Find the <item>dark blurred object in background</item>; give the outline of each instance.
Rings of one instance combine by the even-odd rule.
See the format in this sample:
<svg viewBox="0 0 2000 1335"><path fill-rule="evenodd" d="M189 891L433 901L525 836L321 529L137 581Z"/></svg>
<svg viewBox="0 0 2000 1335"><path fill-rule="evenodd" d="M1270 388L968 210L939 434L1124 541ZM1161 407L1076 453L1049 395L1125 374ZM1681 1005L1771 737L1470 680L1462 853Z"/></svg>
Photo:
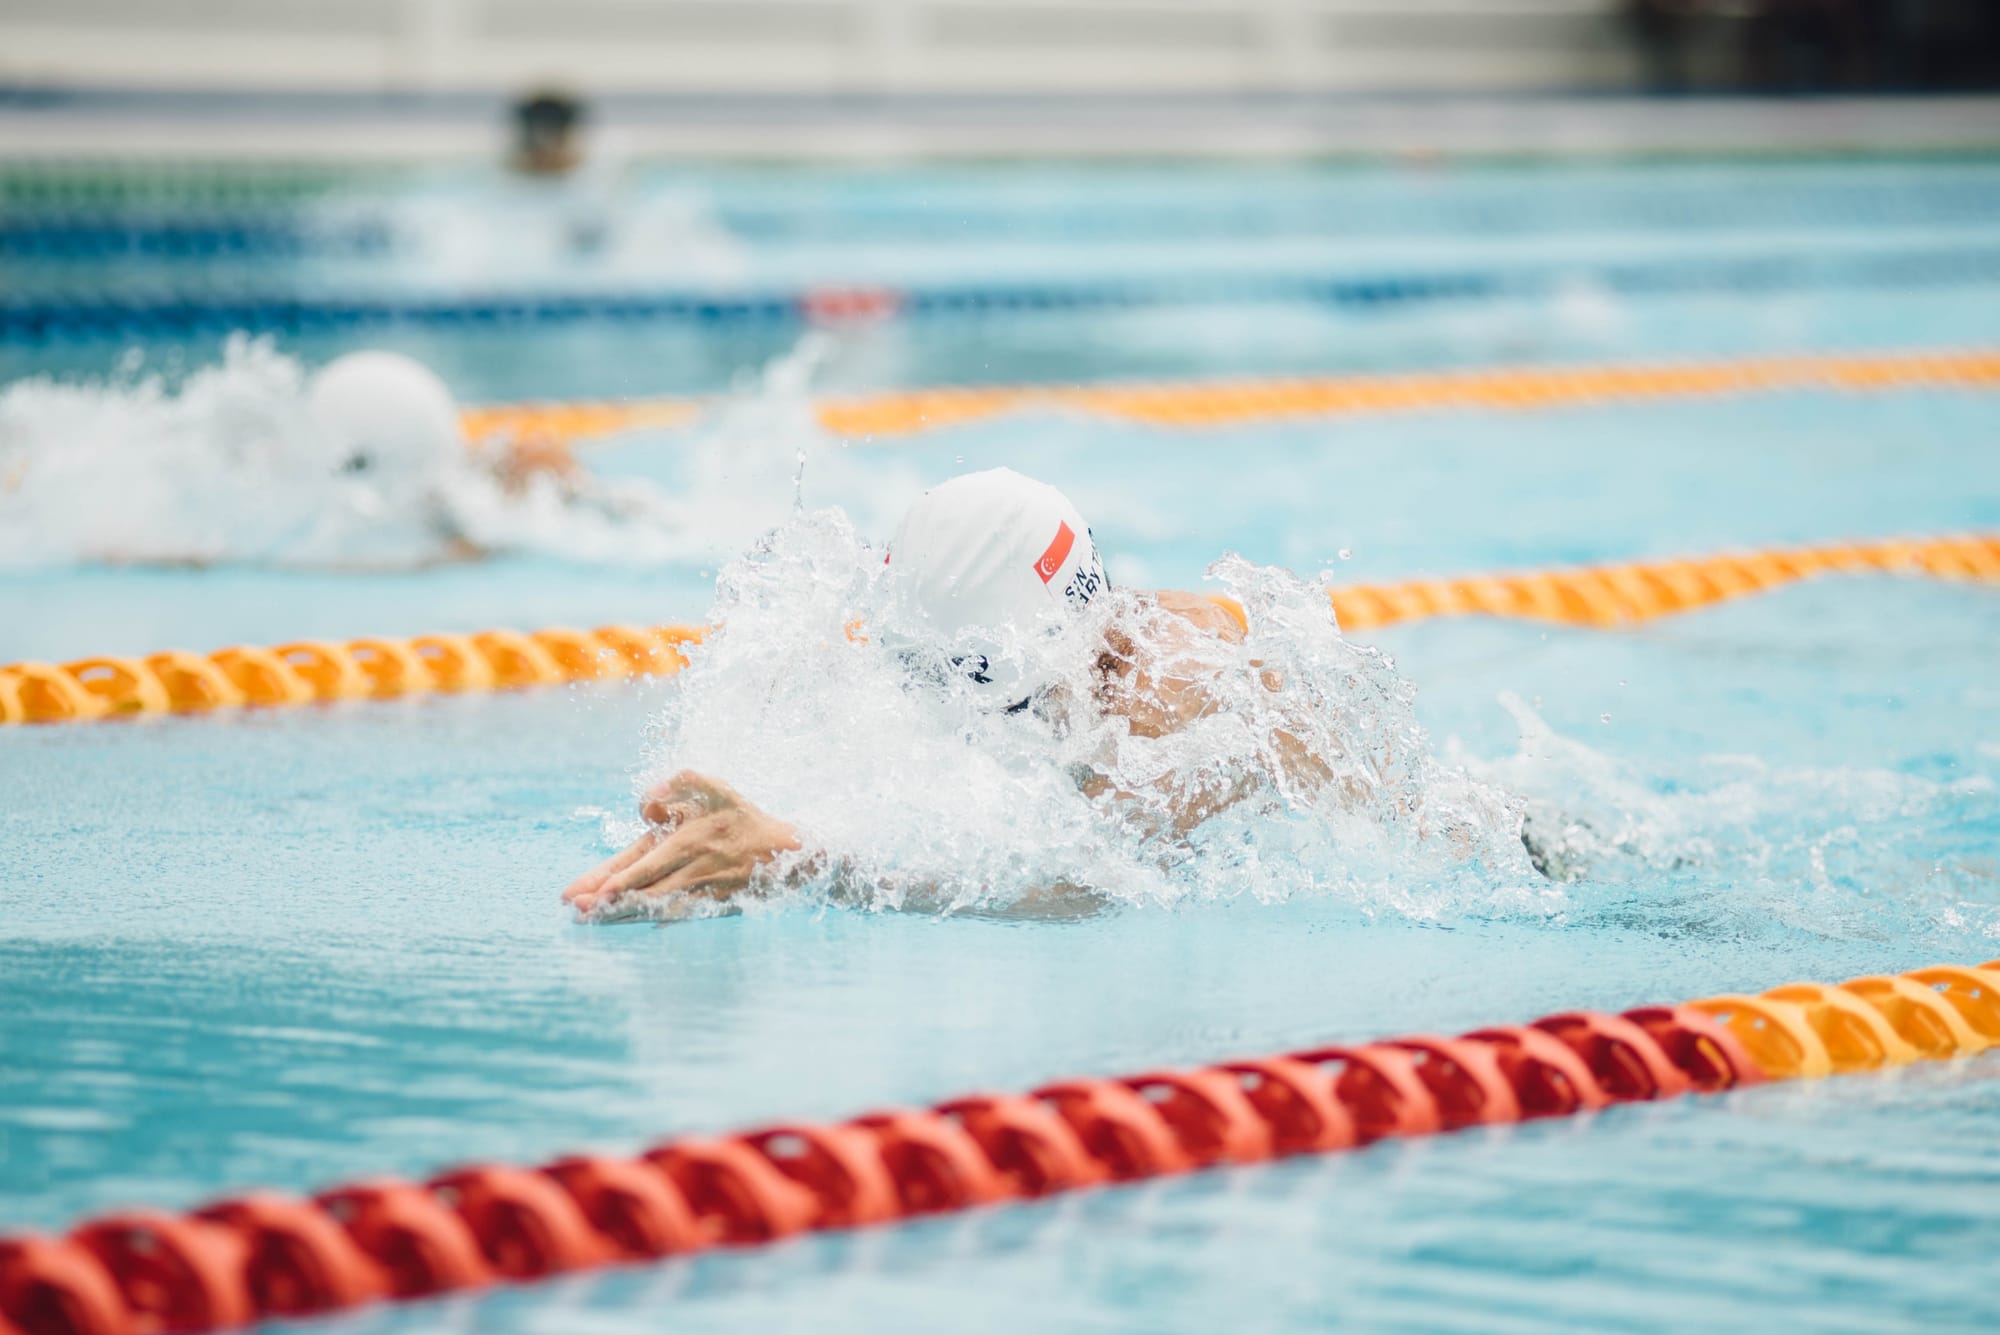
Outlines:
<svg viewBox="0 0 2000 1335"><path fill-rule="evenodd" d="M554 90L542 90L523 97L514 104L512 114L515 126L515 138L510 162L515 170L532 175L564 175L575 169L583 160L579 132L586 113L582 103L571 94Z"/></svg>
<svg viewBox="0 0 2000 1335"><path fill-rule="evenodd" d="M1993 0L1874 0L1869 9L1878 11L1875 36L1887 85L1901 88L2000 88L2000 4Z"/></svg>
<svg viewBox="0 0 2000 1335"><path fill-rule="evenodd" d="M1867 89L1906 91L2000 89L2000 0L1627 0L1627 17L1639 40L1646 82L1655 92L1712 91L1813 92Z"/></svg>

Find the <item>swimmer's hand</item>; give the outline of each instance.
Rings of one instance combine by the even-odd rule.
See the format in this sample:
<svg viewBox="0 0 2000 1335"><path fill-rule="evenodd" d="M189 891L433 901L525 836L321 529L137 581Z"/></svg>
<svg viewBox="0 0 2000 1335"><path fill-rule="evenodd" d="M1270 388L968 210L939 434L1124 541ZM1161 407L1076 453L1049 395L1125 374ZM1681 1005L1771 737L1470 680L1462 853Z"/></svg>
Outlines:
<svg viewBox="0 0 2000 1335"><path fill-rule="evenodd" d="M724 902L746 890L756 872L782 853L800 849L798 833L790 824L769 815L721 782L693 772L683 772L649 790L640 809L650 828L633 844L573 882L562 896L584 919L612 906L623 896L634 895L663 900L673 896L689 896Z"/></svg>
<svg viewBox="0 0 2000 1335"><path fill-rule="evenodd" d="M549 478L565 489L574 488L587 479L568 442L560 436L544 432L525 432L497 442L489 442L483 447L481 456L506 494L519 497L539 478Z"/></svg>

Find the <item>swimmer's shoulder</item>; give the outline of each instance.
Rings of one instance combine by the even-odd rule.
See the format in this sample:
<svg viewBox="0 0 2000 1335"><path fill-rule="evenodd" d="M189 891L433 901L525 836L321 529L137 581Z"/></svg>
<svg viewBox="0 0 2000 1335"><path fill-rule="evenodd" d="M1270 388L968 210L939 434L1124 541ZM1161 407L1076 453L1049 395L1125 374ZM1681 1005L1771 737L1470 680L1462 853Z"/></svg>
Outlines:
<svg viewBox="0 0 2000 1335"><path fill-rule="evenodd" d="M1162 609L1178 616L1199 628L1230 642L1241 642L1247 634L1247 619L1240 605L1233 600L1221 597L1173 590L1159 590L1149 596Z"/></svg>

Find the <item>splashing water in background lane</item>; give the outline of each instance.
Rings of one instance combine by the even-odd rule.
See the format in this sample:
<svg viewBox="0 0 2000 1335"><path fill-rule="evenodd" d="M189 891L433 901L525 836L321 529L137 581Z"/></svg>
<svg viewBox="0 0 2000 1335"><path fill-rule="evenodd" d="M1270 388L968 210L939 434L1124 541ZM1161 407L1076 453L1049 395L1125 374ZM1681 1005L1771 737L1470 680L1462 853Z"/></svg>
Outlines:
<svg viewBox="0 0 2000 1335"><path fill-rule="evenodd" d="M814 330L756 372L740 375L730 394L710 409L696 434L667 451L658 451L673 465L659 479L674 495L690 540L706 563L717 569L807 504L807 495L840 497L858 523L887 532L905 505L927 486L918 452L852 451L848 441L831 436L820 422L813 393L816 382L839 348L835 337Z"/></svg>
<svg viewBox="0 0 2000 1335"><path fill-rule="evenodd" d="M314 202L302 223L309 234L332 238L374 236L379 244L358 261L315 256L312 272L323 279L434 293L568 289L629 291L634 285L726 290L753 278L752 254L718 218L710 192L686 188L645 187L600 152L576 172L549 180L489 171L454 173L420 183L405 180L391 190L354 190Z"/></svg>
<svg viewBox="0 0 2000 1335"><path fill-rule="evenodd" d="M219 363L197 369L178 385L133 365L104 380L79 384L32 378L0 390L0 571L89 564L230 564L360 570L403 569L477 555L527 554L572 564L634 568L714 566L801 504L804 483L859 502L864 521L882 524L924 485L916 465L878 456L863 462L818 424L811 385L833 348L826 336L812 333L720 401L695 432L659 451L672 465L658 479L593 475L575 482L535 473L517 488L503 487L480 459L490 441L453 456L356 471L346 450L311 416L308 371L267 339L231 336Z"/></svg>
<svg viewBox="0 0 2000 1335"><path fill-rule="evenodd" d="M1414 692L1382 654L1341 637L1320 586L1231 557L1211 572L1249 610L1250 632L1240 646L1214 640L1174 671L1198 674L1215 709L1162 738L1137 735L1097 705L1105 690L1097 662L1108 618L1143 648L1164 645L1165 615L1125 592L1058 636L1004 642L1047 687L1033 711L998 712L961 677L923 671L907 647L925 640L895 596L895 577L838 510L798 515L723 570L710 622L723 628L695 651L657 727L648 782L685 768L713 774L801 829L808 850L782 872L826 858L837 868L774 903L852 901L868 908L992 912L1049 908L1052 891L1073 888L1112 905L1169 905L1189 901L1336 896L1369 913L1385 910L1426 918L1477 912L1550 912L1563 897L1532 869L1518 839L1519 811L1510 798L1433 759L1413 711ZM1174 829L1174 800L1222 791L1241 798L1183 835ZM611 915L701 915L714 907L631 898ZM1286 757L1287 736L1320 761L1309 775Z"/></svg>
<svg viewBox="0 0 2000 1335"><path fill-rule="evenodd" d="M778 361L685 450L688 484L670 496L644 479L587 479L573 485L539 473L518 488L503 487L475 451L356 471L342 445L311 415L306 368L266 340L236 335L226 342L221 362L195 370L179 386L132 366L105 380L80 385L33 378L0 390L0 569L31 569L80 564L241 564L307 568L401 569L464 556L467 544L479 554L531 553L577 563L643 567L711 561L778 517L773 505L801 452L831 444L812 420L806 389L823 350L813 343Z"/></svg>
<svg viewBox="0 0 2000 1335"><path fill-rule="evenodd" d="M298 361L278 352L269 339L229 338L220 363L196 370L176 389L158 375L130 374L104 382L77 385L30 379L0 395L0 567L30 568L96 562L123 564L253 564L302 567L405 568L449 558L460 541L504 549L546 539L566 508L545 485L509 496L471 455L385 461L371 469L356 469L341 442L314 418L308 406L309 376Z"/></svg>
<svg viewBox="0 0 2000 1335"><path fill-rule="evenodd" d="M318 497L282 483L291 478L331 477L330 444L319 437L304 411L305 378L301 366L260 342L232 338L221 365L196 371L176 393L157 376L128 376L98 385L68 385L40 379L17 383L0 394L0 568L57 565L83 561L188 562L268 559L305 541L319 513Z"/></svg>

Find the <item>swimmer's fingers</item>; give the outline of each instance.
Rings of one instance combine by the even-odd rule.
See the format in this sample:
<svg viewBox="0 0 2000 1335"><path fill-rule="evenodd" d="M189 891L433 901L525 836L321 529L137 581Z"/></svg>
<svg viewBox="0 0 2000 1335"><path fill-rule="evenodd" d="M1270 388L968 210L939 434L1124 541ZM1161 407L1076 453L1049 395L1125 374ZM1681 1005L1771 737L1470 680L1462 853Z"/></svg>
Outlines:
<svg viewBox="0 0 2000 1335"><path fill-rule="evenodd" d="M664 896L679 895L701 896L718 900L727 900L747 887L756 863L724 852L709 851L693 859L654 887L654 892Z"/></svg>
<svg viewBox="0 0 2000 1335"><path fill-rule="evenodd" d="M563 896L583 917L630 892L654 896L664 893L659 883L692 861L712 853L712 841L700 824L667 832L650 831L635 844L574 884Z"/></svg>
<svg viewBox="0 0 2000 1335"><path fill-rule="evenodd" d="M712 874L712 866L718 860L712 851L685 844L670 850L663 843L646 856L572 900L579 917L588 917L597 911L617 911L619 900L637 896L646 899L669 899L688 875Z"/></svg>
<svg viewBox="0 0 2000 1335"><path fill-rule="evenodd" d="M598 891L599 898L637 891L656 893L658 884L708 851L705 842L691 829L683 829L662 839L642 856L606 878Z"/></svg>
<svg viewBox="0 0 2000 1335"><path fill-rule="evenodd" d="M608 878L624 870L654 848L659 837L649 832L625 849L599 864L574 881L563 893L563 902L576 903L586 898L595 897Z"/></svg>
<svg viewBox="0 0 2000 1335"><path fill-rule="evenodd" d="M578 898L595 893L606 878L630 863L645 852L648 845L642 841L601 862L574 880L563 892L562 897L565 902L575 902Z"/></svg>

